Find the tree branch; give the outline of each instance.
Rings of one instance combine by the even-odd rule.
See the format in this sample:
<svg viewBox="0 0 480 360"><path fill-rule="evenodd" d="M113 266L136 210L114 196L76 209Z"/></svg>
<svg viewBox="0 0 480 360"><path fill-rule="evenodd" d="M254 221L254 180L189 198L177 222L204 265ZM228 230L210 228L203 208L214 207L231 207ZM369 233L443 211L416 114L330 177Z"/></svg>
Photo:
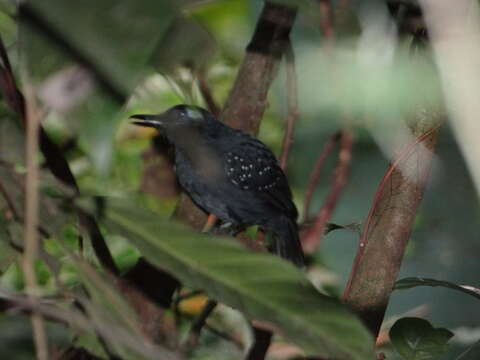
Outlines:
<svg viewBox="0 0 480 360"><path fill-rule="evenodd" d="M330 189L327 197L325 201L317 215L313 224L302 237L302 246L305 253L310 254L314 252L318 248L326 228L327 224L330 219L337 204L339 198L347 181L348 174L352 157L353 137L349 130L344 129L341 133L340 140L340 146L336 168L332 177Z"/></svg>
<svg viewBox="0 0 480 360"><path fill-rule="evenodd" d="M333 11L331 0L318 0L320 17L320 29L324 35L325 43L324 47L327 51L331 51L333 44L335 32L334 30Z"/></svg>
<svg viewBox="0 0 480 360"><path fill-rule="evenodd" d="M337 132L329 138L323 147L311 172L305 194L304 201L304 207L303 211L304 215L304 221L309 219L310 206L312 198L318 183L320 179L321 171L326 160L330 154L334 147L336 143L340 140L341 136L341 132Z"/></svg>
<svg viewBox="0 0 480 360"><path fill-rule="evenodd" d="M267 106L267 96L270 86L278 71L278 64L288 45L289 34L296 16L296 8L291 7L266 1L250 43L247 47L247 53L237 75L235 83L230 93L222 114L222 119L231 126L253 134L257 133L264 112Z"/></svg>
<svg viewBox="0 0 480 360"><path fill-rule="evenodd" d="M201 94L210 112L216 117L220 116L221 110L220 106L217 103L214 98L210 87L207 81L205 71L199 71L197 75L199 88Z"/></svg>
<svg viewBox="0 0 480 360"><path fill-rule="evenodd" d="M279 158L279 162L282 169L285 171L287 164L289 152L293 143L294 125L299 116L298 110L297 87L297 79L295 67L295 58L292 44L290 40L288 40L288 45L285 52L286 68L287 75L286 76L287 100L288 114L286 120L286 127L282 144L281 154Z"/></svg>
<svg viewBox="0 0 480 360"><path fill-rule="evenodd" d="M38 235L37 231L38 223L38 206L39 202L38 185L38 178L39 172L36 155L38 151L38 133L40 124L40 120L33 103L33 90L28 86L29 106L26 110L26 149L25 154L27 171L26 176L25 197L26 201L25 208L25 234L22 267L24 275L25 286L28 299L32 303L36 301L38 294L38 288L35 264L38 254ZM48 342L46 334L42 315L34 310L31 315L32 329L36 352L36 356L38 360L48 360Z"/></svg>
<svg viewBox="0 0 480 360"><path fill-rule="evenodd" d="M204 307L201 312L192 324L188 338L185 346L187 350L191 349L197 346L202 328L206 325L206 321L217 305L217 302L213 300L209 300Z"/></svg>
<svg viewBox="0 0 480 360"><path fill-rule="evenodd" d="M418 136L414 143L407 146L388 169L379 186L371 207L344 295L344 300L362 319L376 337L379 331L393 286L398 274L404 253L412 228L415 217L424 192L432 162L439 124L424 130L425 124L419 121L413 130L414 134ZM439 114L432 110L428 121L438 124ZM416 116L424 117L423 111Z"/></svg>
<svg viewBox="0 0 480 360"><path fill-rule="evenodd" d="M271 342L273 334L271 331L263 329L253 326L254 338L254 343L250 349L246 357L246 360L264 360Z"/></svg>

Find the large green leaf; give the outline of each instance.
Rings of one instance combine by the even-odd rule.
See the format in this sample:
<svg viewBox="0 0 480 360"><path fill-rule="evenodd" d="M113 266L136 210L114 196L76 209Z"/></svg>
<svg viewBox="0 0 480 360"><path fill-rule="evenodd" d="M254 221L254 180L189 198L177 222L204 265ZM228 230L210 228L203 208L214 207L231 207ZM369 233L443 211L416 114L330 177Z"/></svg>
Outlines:
<svg viewBox="0 0 480 360"><path fill-rule="evenodd" d="M31 67L30 72L35 80L51 85L42 87L43 99L54 100L53 109L61 108L61 115L65 115L65 121L69 134L78 132L82 150L88 154L97 174L108 176L113 153L115 131L119 122L126 117L118 113L121 106L139 83L151 70L148 64L155 49L176 14L175 2L148 0L139 1L135 0L84 0L80 1L46 0L35 0L22 3L21 10L23 44L29 44L21 48ZM102 86L93 92L91 87L92 79ZM72 67L72 60L85 68L88 72Z"/></svg>
<svg viewBox="0 0 480 360"><path fill-rule="evenodd" d="M319 293L312 285L302 272L286 262L270 254L249 252L231 239L207 236L190 232L180 227L162 220L153 213L110 200L106 223L130 239L150 262L171 273L189 287L203 289L212 297L243 312L247 317L272 323L288 338L304 348L307 353L339 359L373 359L373 340L357 318L348 311L337 301Z"/></svg>
<svg viewBox="0 0 480 360"><path fill-rule="evenodd" d="M139 74L143 72L148 61L158 41L174 17L174 9L168 1L144 1L128 0L124 1L108 0L85 0L72 2L60 0L37 0L29 2L30 6L47 22L52 29L60 34L68 43L85 57L105 75L110 82L121 91L128 94L136 84Z"/></svg>

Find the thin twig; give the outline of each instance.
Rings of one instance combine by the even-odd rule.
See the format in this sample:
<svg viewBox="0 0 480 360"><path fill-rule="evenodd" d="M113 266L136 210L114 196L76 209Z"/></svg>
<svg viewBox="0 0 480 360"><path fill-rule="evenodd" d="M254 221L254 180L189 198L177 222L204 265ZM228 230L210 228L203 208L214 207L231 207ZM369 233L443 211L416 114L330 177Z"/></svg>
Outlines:
<svg viewBox="0 0 480 360"><path fill-rule="evenodd" d="M293 143L294 124L299 116L298 110L297 87L297 80L295 66L295 58L292 44L289 39L285 50L286 68L286 76L287 98L288 114L286 120L286 127L282 144L282 150L279 158L279 162L282 169L286 170L289 152Z"/></svg>
<svg viewBox="0 0 480 360"><path fill-rule="evenodd" d="M26 112L26 166L27 170L26 179L26 195L25 236L25 242L22 266L23 268L25 283L25 289L30 301L35 302L38 292L37 281L35 269L35 261L37 257L38 249L38 235L37 231L38 221L38 168L37 163L38 143L39 119L36 113L33 105L34 97L33 90L27 86L27 95L29 100ZM44 360L48 360L48 344L42 316L40 313L34 311L31 315L33 334L35 344L37 359Z"/></svg>
<svg viewBox="0 0 480 360"><path fill-rule="evenodd" d="M347 180L349 170L352 156L353 137L349 130L344 129L341 134L340 147L338 158L337 165L332 178L331 185L327 198L317 215L313 224L302 238L302 246L306 254L312 253L319 245L327 224L330 219Z"/></svg>
<svg viewBox="0 0 480 360"><path fill-rule="evenodd" d="M312 198L320 178L321 171L326 160L330 154L334 147L334 146L339 140L341 136L341 132L337 132L329 138L323 147L311 172L305 194L304 203L304 207L303 211L304 215L304 220L308 220L309 216L310 206Z"/></svg>
<svg viewBox="0 0 480 360"><path fill-rule="evenodd" d="M0 181L0 193L6 202L7 204L8 210L12 219L17 222L23 223L24 221L22 214L20 214L16 208L11 196L11 195L2 183ZM41 235L46 238L50 237L50 234L48 230L39 223L37 228L40 234ZM18 186L23 188L25 184L21 183L23 184ZM2 160L0 163L4 163ZM6 164L1 164L4 165Z"/></svg>
<svg viewBox="0 0 480 360"><path fill-rule="evenodd" d="M93 215L86 212L82 209L75 206L75 208L80 224L88 233L95 253L99 261L105 269L109 271L113 274L118 276L120 272L110 251L107 244Z"/></svg>
<svg viewBox="0 0 480 360"><path fill-rule="evenodd" d="M214 117L219 117L221 110L220 106L217 103L214 98L210 87L207 81L205 71L199 71L197 75L199 89L206 104L210 112L216 116Z"/></svg>
<svg viewBox="0 0 480 360"><path fill-rule="evenodd" d="M232 343L240 350L244 350L244 344L241 340L236 337L216 328L206 324L205 329L222 338L223 339Z"/></svg>
<svg viewBox="0 0 480 360"><path fill-rule="evenodd" d="M325 41L325 47L329 52L332 47L334 39L334 27L333 10L332 5L330 0L318 0L319 5L320 19L320 29L323 34Z"/></svg>
<svg viewBox="0 0 480 360"><path fill-rule="evenodd" d="M214 310L218 303L214 300L209 300L193 323L190 331L189 336L186 342L186 349L188 350L193 348L197 346L200 335L202 329L206 324L207 319Z"/></svg>
<svg viewBox="0 0 480 360"><path fill-rule="evenodd" d="M250 349L248 354L246 357L247 360L264 360L272 339L273 334L271 331L267 330L257 327L253 326L254 335L254 339L255 339L254 343Z"/></svg>
<svg viewBox="0 0 480 360"><path fill-rule="evenodd" d="M21 221L21 218L16 209L13 201L10 196L8 192L4 187L0 181L0 192L6 202L11 215L15 221Z"/></svg>

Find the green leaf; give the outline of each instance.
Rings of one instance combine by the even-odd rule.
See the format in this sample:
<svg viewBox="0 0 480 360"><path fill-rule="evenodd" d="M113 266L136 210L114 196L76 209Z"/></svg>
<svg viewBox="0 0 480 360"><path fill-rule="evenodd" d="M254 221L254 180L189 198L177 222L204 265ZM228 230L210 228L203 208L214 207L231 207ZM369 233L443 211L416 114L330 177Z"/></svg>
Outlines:
<svg viewBox="0 0 480 360"><path fill-rule="evenodd" d="M101 335L104 341L108 342L112 349L119 354L122 359L165 359L172 360L177 358L173 353L159 345L149 343L141 329L141 325L134 311L119 292L114 285L118 285L113 278L105 277L93 267L69 250L64 248L76 270L89 295L88 299L82 298L77 298L88 317L90 324L97 330L93 334L89 331L88 336L95 335Z"/></svg>
<svg viewBox="0 0 480 360"><path fill-rule="evenodd" d="M70 2L61 0L36 0L29 3L39 16L50 25L52 29L65 39L68 43L96 66L97 70L105 75L109 81L123 93L128 94L135 85L138 79L138 75L142 72L158 41L167 28L174 16L174 8L166 1L147 1L125 0L120 2L115 0L87 0Z"/></svg>
<svg viewBox="0 0 480 360"><path fill-rule="evenodd" d="M180 66L185 66L194 69L204 68L208 61L212 59L215 51L215 41L212 36L201 23L191 18L179 17L174 21L162 40L152 58L152 62L161 73L171 74Z"/></svg>
<svg viewBox="0 0 480 360"><path fill-rule="evenodd" d="M174 2L147 0L142 1L130 0L119 1L113 0L87 0L70 2L61 0L35 0L21 5L24 24L22 31L24 42L30 44L22 49L28 58L33 78L45 84L45 80L56 85L42 88L45 96L68 108L69 112L65 118L69 132L78 132L83 149L89 156L95 171L104 178L109 174L113 153L115 132L118 125L124 117L119 111L121 106L143 78L151 72L149 61L159 42L176 14ZM72 59L88 71L80 71L71 66ZM100 86L94 92L91 88L92 77ZM60 88L59 94L55 94L54 88ZM76 105L66 106L69 102Z"/></svg>
<svg viewBox="0 0 480 360"><path fill-rule="evenodd" d="M427 286L436 287L438 286L448 288L459 291L480 299L480 289L472 286L466 285L459 285L446 281L442 281L429 278L410 277L399 280L395 284L394 290L399 290L408 289L419 286Z"/></svg>
<svg viewBox="0 0 480 360"><path fill-rule="evenodd" d="M249 252L232 239L207 236L193 233L173 224L163 221L158 215L117 201L108 200L107 225L118 231L136 245L141 253L153 264L171 273L189 287L205 290L211 297L241 311L249 318L269 322L276 326L282 334L304 348L307 353L337 359L374 359L372 338L360 321L336 300L319 293L301 271L290 264L270 254Z"/></svg>
<svg viewBox="0 0 480 360"><path fill-rule="evenodd" d="M446 351L448 347L447 343L454 334L446 328L433 328L429 322L423 319L417 318L402 318L397 321L390 330L390 339L396 351L406 360L424 360L435 359Z"/></svg>

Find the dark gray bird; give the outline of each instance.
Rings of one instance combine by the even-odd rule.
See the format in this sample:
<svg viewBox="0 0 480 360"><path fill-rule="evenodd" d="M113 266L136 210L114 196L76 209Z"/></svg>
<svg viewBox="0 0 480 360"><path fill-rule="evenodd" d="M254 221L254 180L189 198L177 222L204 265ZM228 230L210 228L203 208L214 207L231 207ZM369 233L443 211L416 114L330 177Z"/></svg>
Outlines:
<svg viewBox="0 0 480 360"><path fill-rule="evenodd" d="M214 115L204 109L194 106L178 105L159 115L133 115L134 124L156 128L175 147L175 162L176 172L180 185L196 204L206 212L215 215L226 224L238 229L253 225L258 225L271 235L270 250L300 267L304 266L304 258L298 235L296 220L298 215L286 177L273 154L262 142L239 130L234 129L217 120Z"/></svg>

